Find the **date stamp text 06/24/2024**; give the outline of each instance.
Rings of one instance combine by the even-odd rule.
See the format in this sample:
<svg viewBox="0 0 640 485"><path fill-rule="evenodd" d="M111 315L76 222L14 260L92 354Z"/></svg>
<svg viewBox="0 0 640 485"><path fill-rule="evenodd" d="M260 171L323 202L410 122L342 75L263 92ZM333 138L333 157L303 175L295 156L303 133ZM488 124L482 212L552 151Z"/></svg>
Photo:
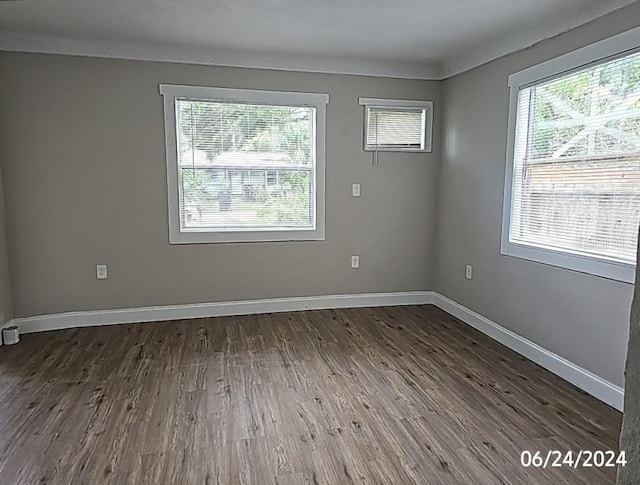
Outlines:
<svg viewBox="0 0 640 485"><path fill-rule="evenodd" d="M626 456L625 451L618 452L611 450L583 450L571 451L549 450L545 451L533 450L523 450L520 455L520 462L523 467L543 468L562 467L569 467L573 468L584 467L596 467L594 468L626 466Z"/></svg>

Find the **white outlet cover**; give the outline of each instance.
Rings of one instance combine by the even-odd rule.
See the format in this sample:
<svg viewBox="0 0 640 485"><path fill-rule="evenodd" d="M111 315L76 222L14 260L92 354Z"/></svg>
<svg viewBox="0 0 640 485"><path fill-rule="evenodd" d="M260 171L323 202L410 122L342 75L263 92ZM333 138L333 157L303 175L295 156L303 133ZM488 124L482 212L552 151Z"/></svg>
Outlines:
<svg viewBox="0 0 640 485"><path fill-rule="evenodd" d="M351 268L359 268L359 256L355 255L351 256Z"/></svg>
<svg viewBox="0 0 640 485"><path fill-rule="evenodd" d="M361 193L361 189L360 184L356 183L355 182L352 186L352 196L355 197L360 197Z"/></svg>
<svg viewBox="0 0 640 485"><path fill-rule="evenodd" d="M101 279L106 279L108 278L108 274L107 265L97 265L96 268L96 278L100 280Z"/></svg>

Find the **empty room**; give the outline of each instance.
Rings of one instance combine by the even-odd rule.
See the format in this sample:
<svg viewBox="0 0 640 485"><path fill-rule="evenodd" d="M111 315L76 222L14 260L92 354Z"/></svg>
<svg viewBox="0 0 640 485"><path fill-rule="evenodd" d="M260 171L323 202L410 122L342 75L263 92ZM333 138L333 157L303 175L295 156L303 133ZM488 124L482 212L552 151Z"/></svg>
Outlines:
<svg viewBox="0 0 640 485"><path fill-rule="evenodd" d="M249 1L2 0L0 8L0 484L625 484L640 484L640 292L634 297L640 216L640 3L626 0L410 0L361 2Z"/></svg>

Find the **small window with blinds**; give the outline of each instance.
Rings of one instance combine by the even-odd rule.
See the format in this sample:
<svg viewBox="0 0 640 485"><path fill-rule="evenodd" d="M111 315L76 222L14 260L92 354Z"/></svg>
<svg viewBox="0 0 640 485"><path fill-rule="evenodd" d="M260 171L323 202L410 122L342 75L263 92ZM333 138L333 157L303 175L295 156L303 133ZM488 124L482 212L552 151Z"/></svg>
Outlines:
<svg viewBox="0 0 640 485"><path fill-rule="evenodd" d="M512 86L512 99L517 105L512 112L508 185L503 239L503 253L625 281L632 281L636 255L640 217L640 52L612 57L535 81Z"/></svg>
<svg viewBox="0 0 640 485"><path fill-rule="evenodd" d="M398 100L370 98L360 98L359 103L365 107L364 139L364 151L394 151L431 152L431 135L433 115L432 110L434 104L430 101Z"/></svg>
<svg viewBox="0 0 640 485"><path fill-rule="evenodd" d="M161 85L161 92L165 99L165 112L169 201L170 243L183 243L304 240L319 240L324 238L324 142L325 107L329 97L324 94L298 93Z"/></svg>

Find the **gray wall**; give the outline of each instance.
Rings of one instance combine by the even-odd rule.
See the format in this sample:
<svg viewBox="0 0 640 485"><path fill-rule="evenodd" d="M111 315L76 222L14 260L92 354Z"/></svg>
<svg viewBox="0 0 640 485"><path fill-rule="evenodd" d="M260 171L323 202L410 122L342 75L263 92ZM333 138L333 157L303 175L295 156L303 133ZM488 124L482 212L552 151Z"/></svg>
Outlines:
<svg viewBox="0 0 640 485"><path fill-rule="evenodd" d="M640 15L640 3L623 9L570 32L543 42L532 48L500 59L445 81L444 93L443 148L439 185L436 252L435 289L442 294L616 384L623 385L624 358L628 336L628 318L633 286L554 267L500 255L500 243L506 146L508 95L507 79L509 74L635 26ZM473 281L465 280L466 263L474 266Z"/></svg>
<svg viewBox="0 0 640 485"><path fill-rule="evenodd" d="M13 316L11 290L9 273L5 224L4 192L3 189L2 174L0 169L0 325L11 319Z"/></svg>
<svg viewBox="0 0 640 485"><path fill-rule="evenodd" d="M0 53L0 158L5 179L7 224L15 315L20 317L57 312L305 295L420 290L431 289L437 172L439 160L438 142L432 154L381 154L379 167L372 167L371 154L362 151L362 109L358 104L358 96L434 100L436 116L441 112L440 83L436 82L256 70L45 55ZM167 83L317 92L328 92L326 182L326 242L189 245L168 245L166 178L162 102L157 83ZM95 264L109 264L109 280L96 281ZM362 183L362 197L351 198L351 183ZM350 270L350 255L361 255L361 269ZM441 139L437 130L433 140Z"/></svg>

